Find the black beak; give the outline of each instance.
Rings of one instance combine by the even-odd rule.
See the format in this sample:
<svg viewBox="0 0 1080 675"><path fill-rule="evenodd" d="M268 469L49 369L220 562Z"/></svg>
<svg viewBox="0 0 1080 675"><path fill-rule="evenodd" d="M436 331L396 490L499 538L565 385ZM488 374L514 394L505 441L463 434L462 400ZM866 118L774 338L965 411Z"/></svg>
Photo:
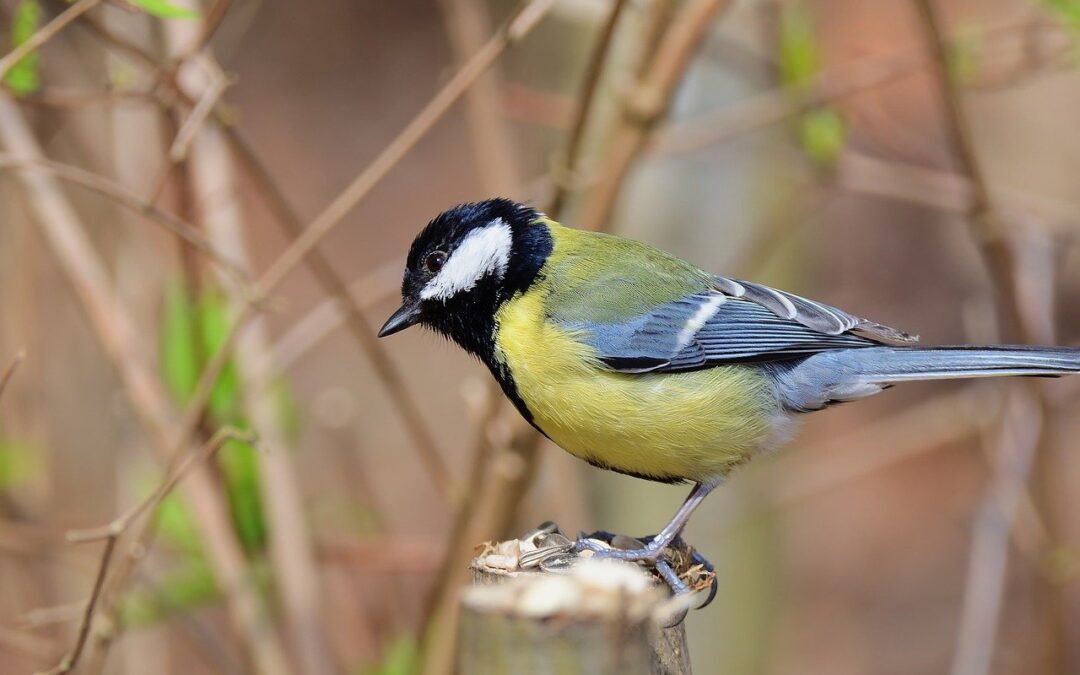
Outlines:
<svg viewBox="0 0 1080 675"><path fill-rule="evenodd" d="M379 331L377 336L380 338L388 336L403 330L419 322L421 318L420 304L412 301L406 300L401 307L392 314Z"/></svg>

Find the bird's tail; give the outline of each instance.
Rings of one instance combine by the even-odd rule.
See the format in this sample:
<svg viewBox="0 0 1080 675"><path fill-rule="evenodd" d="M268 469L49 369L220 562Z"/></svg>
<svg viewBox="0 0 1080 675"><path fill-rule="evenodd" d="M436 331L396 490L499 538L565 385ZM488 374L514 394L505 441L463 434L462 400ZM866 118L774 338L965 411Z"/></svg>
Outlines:
<svg viewBox="0 0 1080 675"><path fill-rule="evenodd" d="M1002 345L1004 346L952 346L925 348L899 347L876 348L849 351L849 355L863 377L872 382L888 383L912 380L970 378L1002 376L1057 376L1080 372L1080 348Z"/></svg>
<svg viewBox="0 0 1080 675"><path fill-rule="evenodd" d="M1080 347L1003 346L877 347L827 351L812 356L779 377L780 393L788 408L800 410L813 410L835 402L852 400L871 395L894 383L907 381L1008 376L1036 376L1053 377L1080 372Z"/></svg>

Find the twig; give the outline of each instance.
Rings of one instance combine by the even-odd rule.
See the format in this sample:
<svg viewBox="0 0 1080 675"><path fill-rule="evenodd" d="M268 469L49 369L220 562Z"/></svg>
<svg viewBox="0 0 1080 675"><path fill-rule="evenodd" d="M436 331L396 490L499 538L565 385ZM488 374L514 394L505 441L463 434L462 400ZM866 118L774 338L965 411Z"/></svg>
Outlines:
<svg viewBox="0 0 1080 675"><path fill-rule="evenodd" d="M492 67L469 88L464 97L465 116L474 158L483 191L489 195L513 196L523 186L516 150L515 137L501 111L501 82L496 68ZM457 62L463 65L470 56L481 49L488 35L492 34L491 21L484 3L477 0L440 0L439 4L448 36Z"/></svg>
<svg viewBox="0 0 1080 675"><path fill-rule="evenodd" d="M77 639L71 651L55 667L40 675L63 675L71 671L77 664L87 643L93 620L118 541L136 519L146 512L153 512L178 483L196 463L205 460L231 439L254 443L254 436L231 429L221 429L198 453L190 454L172 471L166 474L155 490L145 499L103 527L87 530L69 532L67 538L70 543L80 543L105 540L105 546L101 556L91 594L85 606L77 631Z"/></svg>
<svg viewBox="0 0 1080 675"><path fill-rule="evenodd" d="M107 538L90 597L88 601L79 626L75 645L71 651L63 657L57 666L38 675L62 675L71 671L75 666L80 658L89 636L91 624L93 617L117 542L117 537L111 536Z"/></svg>
<svg viewBox="0 0 1080 675"><path fill-rule="evenodd" d="M663 156L694 151L782 121L816 106L836 101L914 74L934 62L933 56L922 50L912 48L885 55L857 60L848 65L822 73L804 89L794 93L787 88L778 88L766 91L712 113L660 129L649 147L650 155ZM986 29L987 38L994 41L1040 26L1037 22L1028 21L1023 23L1010 23ZM1072 42L1064 41L1051 52L1050 58L1056 58L1072 49Z"/></svg>
<svg viewBox="0 0 1080 675"><path fill-rule="evenodd" d="M197 132L211 114L227 88L232 84L233 80L221 72L219 68L215 68L209 83L198 99L197 103L181 126L168 153L170 161L177 164L187 158L190 145Z"/></svg>
<svg viewBox="0 0 1080 675"><path fill-rule="evenodd" d="M227 270L237 279L245 282L250 278L239 266L217 250L194 226L175 215L163 210L144 200L124 186L104 176L70 165L39 158L29 159L0 152L0 169L42 170L60 179L86 188L104 196L135 213L160 225Z"/></svg>
<svg viewBox="0 0 1080 675"><path fill-rule="evenodd" d="M1 398L15 372L26 356L25 350L20 350L15 356L0 378L0 398Z"/></svg>
<svg viewBox="0 0 1080 675"><path fill-rule="evenodd" d="M453 502L457 491L452 481L452 475L442 459L427 422L418 405L410 394L399 371L376 339L374 330L363 313L364 305L361 299L354 299L346 282L318 248L313 248L305 259L306 263L318 282L330 297L325 303L340 309L333 315L338 319L323 325L327 332L344 319L352 336L372 365L377 376L391 398L418 453L430 480L442 497ZM295 241L305 232L302 221L273 180L266 168L240 134L232 127L223 127L230 142L233 152L257 187L281 228ZM268 367L286 368L286 362L277 360L276 346L270 358L277 365L263 364L260 369ZM396 263L394 271L395 284L400 283L400 263ZM308 325L306 317L295 325L296 330Z"/></svg>
<svg viewBox="0 0 1080 675"><path fill-rule="evenodd" d="M190 48L188 57L198 53L209 43L220 27L233 3L233 0L215 0L206 12L200 25L200 33Z"/></svg>
<svg viewBox="0 0 1080 675"><path fill-rule="evenodd" d="M85 13L80 19L77 25L87 30L115 50L120 52L150 71L156 73L163 67L156 58L137 44L120 35L93 16Z"/></svg>
<svg viewBox="0 0 1080 675"><path fill-rule="evenodd" d="M554 0L529 0L521 5L508 22L486 43L482 49L471 57L399 134L304 231L262 276L257 286L263 292L268 292L276 287L288 274L401 160L467 90L472 83L488 69L505 49L527 35L554 4Z"/></svg>
<svg viewBox="0 0 1080 675"><path fill-rule="evenodd" d="M643 150L650 133L670 106L672 98L686 68L708 30L713 18L730 4L730 0L693 0L681 9L662 38L644 76L627 95L622 114L614 133L606 160L598 171L596 182L579 218L579 226L584 229L601 230L607 227L617 198L628 172Z"/></svg>
<svg viewBox="0 0 1080 675"><path fill-rule="evenodd" d="M336 297L326 298L293 324L275 343L268 361L263 364L263 368L276 368L285 371L318 345L339 326L347 321L350 312L364 312L397 295L400 291L401 275L401 264L398 259L382 264L347 287L350 303L346 306Z"/></svg>
<svg viewBox="0 0 1080 675"><path fill-rule="evenodd" d="M255 306L249 304L243 313L234 318L217 351L213 354L204 368L175 434L176 444L168 448L169 462L165 473L171 473L188 453L184 449L196 433L209 405L211 396L222 373L232 357L239 334L255 310ZM233 558L241 554L233 539L217 536L217 531L206 536L204 527L204 536L209 540L208 544L219 585L225 580L232 585L222 587L235 623L241 626L242 632L254 639L264 639L271 634L265 614L252 595L247 580L235 566ZM134 574L139 563L150 549L155 530L155 521L150 518L136 534L126 556L119 563L107 587L102 593L103 613L114 613L116 598ZM287 671L283 653L279 654L276 643L254 649L259 668L283 675ZM106 650L112 643L112 638L104 638L94 643L95 658L91 662L104 663ZM209 509L217 517L226 517L220 508ZM233 602L231 592L239 596Z"/></svg>
<svg viewBox="0 0 1080 675"><path fill-rule="evenodd" d="M973 207L970 219L971 232L980 250L993 284L1000 314L1000 322L1006 335L1012 334L1011 339L1019 338L1023 330L1017 309L1018 301L1013 283L1014 255L1007 242L993 211L993 202L984 173L975 148L972 131L967 122L960 93L949 77L946 65L949 61L948 40L937 16L932 0L915 0L938 69L937 80L940 95L945 105L955 151L963 171L971 180Z"/></svg>
<svg viewBox="0 0 1080 675"><path fill-rule="evenodd" d="M92 246L83 227L57 181L49 174L38 172L19 173L45 237L79 297L102 346L119 373L126 392L144 428L164 461L176 460L192 438L192 432L202 416L214 383L227 359L228 342L205 369L202 380L183 421L178 424L168 398L152 366L133 319L113 296L103 262ZM266 621L262 600L247 578L246 562L228 520L226 507L209 473L198 469L183 485L184 495L207 546L208 561L225 595L232 622L261 671L275 674L287 672L286 660ZM0 143L16 157L34 161L42 159L41 150L16 106L6 97L0 95ZM129 556L131 569L135 559Z"/></svg>
<svg viewBox="0 0 1080 675"><path fill-rule="evenodd" d="M850 191L877 197L900 200L953 215L969 217L976 205L970 179L955 172L909 164L895 160L883 160L848 149L841 158L833 184ZM1057 237L1076 238L1080 216L1071 204L1041 195L1033 194L1004 185L993 184L991 188L998 197L999 211L1009 222L1025 228L1036 222ZM1021 213L1029 217L1021 219Z"/></svg>
<svg viewBox="0 0 1080 675"><path fill-rule="evenodd" d="M1020 274L1016 253L1005 238L1003 228L994 211L994 204L983 169L976 152L972 130L964 111L960 93L947 72L948 55L946 34L932 0L915 0L924 30L938 65L938 81L958 159L971 181L973 208L969 227L990 277L999 311L998 322L1008 339L1019 337L1028 341L1037 334L1024 321L1023 301L1017 283ZM1007 535L987 530L1008 530L1008 524L1001 528L994 517L986 516L976 521L964 610L952 672L956 675L976 675L989 672L1000 617L1007 555ZM1031 464L1039 447L1045 440L1043 431L1051 413L1040 389L1031 385L1025 392L1017 385L1014 400L1019 415L1024 404L1032 410L1026 417L1037 417L1036 423L1029 425L1030 438L1019 440L1011 437L1020 422L1010 425L1007 416L999 431L1002 465L995 473L995 482L1003 486L995 498L1009 506L1009 491L1023 492ZM1053 640L1060 644L1061 622L1053 620ZM1045 302L1047 298L1034 298L1035 302ZM1002 506L995 502L994 510Z"/></svg>
<svg viewBox="0 0 1080 675"><path fill-rule="evenodd" d="M290 639L297 649L300 671L308 675L328 675L335 670L326 641L320 606L321 585L304 510L304 499L287 433L281 424L278 404L273 385L277 373L258 367L269 352L269 328L261 317L255 317L238 340L235 361L243 386L241 390L244 414L260 436L267 451L258 461L261 502L271 533L269 544L270 561ZM193 201L200 205L202 218L208 234L217 245L247 269L251 266L232 155L224 134L214 125L192 132L188 171L191 180ZM213 74L221 71L208 52L200 52L182 66L179 81L189 95L204 101L213 96L216 86ZM245 288L223 277L222 283L234 312L240 314L250 301ZM196 63L206 64L205 68L195 71ZM179 42L175 33L170 31L166 34ZM209 72L209 80L196 76Z"/></svg>
<svg viewBox="0 0 1080 675"><path fill-rule="evenodd" d="M555 163L553 169L554 192L545 211L554 217L558 217L573 186L576 182L575 178L579 172L579 164L585 138L585 133L600 87L601 77L605 69L616 29L627 5L627 0L616 0L596 40L580 87L570 132L565 149Z"/></svg>
<svg viewBox="0 0 1080 675"><path fill-rule="evenodd" d="M32 52L40 47L66 27L71 22L103 2L103 0L79 0L37 31L21 44L0 59L0 82L4 79L10 69Z"/></svg>
<svg viewBox="0 0 1080 675"><path fill-rule="evenodd" d="M22 97L20 101L22 105L69 109L80 109L95 105L143 104L156 102L158 98L156 93L148 90L103 88L99 90L49 86Z"/></svg>
<svg viewBox="0 0 1080 675"><path fill-rule="evenodd" d="M993 482L986 494L975 518L959 635L950 672L954 675L983 675L990 672L1006 583L1009 533L1025 493L1025 486L1040 443L1044 421L1040 411L1041 405L1028 388L1016 387L1011 390L1013 395L996 441L998 461Z"/></svg>

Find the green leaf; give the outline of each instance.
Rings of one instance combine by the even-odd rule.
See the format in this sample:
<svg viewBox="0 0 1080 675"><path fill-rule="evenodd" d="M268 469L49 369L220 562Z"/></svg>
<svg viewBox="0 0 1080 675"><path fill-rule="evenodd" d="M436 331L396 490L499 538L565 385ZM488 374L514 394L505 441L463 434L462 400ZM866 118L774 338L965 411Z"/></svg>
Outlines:
<svg viewBox="0 0 1080 675"><path fill-rule="evenodd" d="M12 66L5 75L4 84L17 96L25 96L38 90L41 84L39 68L40 54L35 49ZM11 35L13 48L25 43L37 30L40 24L42 13L41 7L37 0L22 0L16 7L13 15Z"/></svg>
<svg viewBox="0 0 1080 675"><path fill-rule="evenodd" d="M18 487L38 473L40 469L40 461L41 453L31 444L19 441L0 439L0 491Z"/></svg>
<svg viewBox="0 0 1080 675"><path fill-rule="evenodd" d="M791 88L800 88L808 86L821 70L822 57L812 19L800 2L789 2L784 5L780 16L778 42L778 60L781 82L784 86Z"/></svg>
<svg viewBox="0 0 1080 675"><path fill-rule="evenodd" d="M200 607L215 601L221 596L208 564L201 558L190 558L177 570L168 573L147 590L134 591L123 598L119 608L120 625L125 628L138 628L150 626L178 613Z"/></svg>
<svg viewBox="0 0 1080 675"><path fill-rule="evenodd" d="M193 394L199 377L200 361L194 337L195 331L195 318L191 299L183 283L174 283L166 291L164 309L163 324L161 329L160 366L163 378L174 399L181 403L186 403Z"/></svg>
<svg viewBox="0 0 1080 675"><path fill-rule="evenodd" d="M968 25L959 27L955 32L955 36L947 55L947 70L950 77L954 82L960 85L965 85L974 81L978 75L980 58L983 50L983 36L978 27Z"/></svg>
<svg viewBox="0 0 1080 675"><path fill-rule="evenodd" d="M200 12L176 6L165 0L128 0L134 5L151 15L164 19L185 19L192 20L201 18Z"/></svg>
<svg viewBox="0 0 1080 675"><path fill-rule="evenodd" d="M800 139L805 152L814 161L823 165L833 165L839 157L845 146L847 134L847 129L844 121L840 114L833 108L823 107L807 112L801 119L800 132Z"/></svg>
<svg viewBox="0 0 1080 675"><path fill-rule="evenodd" d="M1071 28L1076 29L1080 28L1080 0L1042 0L1042 4L1054 15L1062 22L1068 24Z"/></svg>
<svg viewBox="0 0 1080 675"><path fill-rule="evenodd" d="M191 514L186 505L176 493L170 493L162 502L158 509L157 516L157 523L158 531L161 537L175 547L190 554L198 555L201 551L200 539Z"/></svg>
<svg viewBox="0 0 1080 675"><path fill-rule="evenodd" d="M419 651L416 639L409 635L399 637L386 649L381 663L371 666L362 667L358 671L359 675L414 675L419 672L420 662Z"/></svg>
<svg viewBox="0 0 1080 675"><path fill-rule="evenodd" d="M274 380L270 389L270 394L274 400L279 423L287 439L291 442L298 442L301 429L300 422L300 417L297 404L290 387L289 382L285 378L279 377Z"/></svg>
<svg viewBox="0 0 1080 675"><path fill-rule="evenodd" d="M160 365L163 377L174 399L181 404L186 404L194 392L202 372L208 361L224 342L229 331L230 317L226 302L218 292L208 291L196 303L182 283L175 283L166 291L161 339ZM216 423L242 425L240 390L235 364L230 361L223 370L211 394L209 409Z"/></svg>
<svg viewBox="0 0 1080 675"><path fill-rule="evenodd" d="M266 523L263 517L257 450L250 445L237 441L229 441L218 451L218 461L223 473L234 526L245 551L254 552L264 549L267 539Z"/></svg>
<svg viewBox="0 0 1080 675"><path fill-rule="evenodd" d="M211 291L205 293L199 304L198 315L198 327L201 333L202 352L207 360L221 348L228 336L231 321L228 306L223 296L219 293ZM230 360L225 366L211 395L209 408L216 421L220 424L243 426L241 393L238 375L235 364Z"/></svg>
<svg viewBox="0 0 1080 675"><path fill-rule="evenodd" d="M1080 0L1040 0L1041 3L1049 12L1072 36L1074 44L1074 61L1080 64Z"/></svg>

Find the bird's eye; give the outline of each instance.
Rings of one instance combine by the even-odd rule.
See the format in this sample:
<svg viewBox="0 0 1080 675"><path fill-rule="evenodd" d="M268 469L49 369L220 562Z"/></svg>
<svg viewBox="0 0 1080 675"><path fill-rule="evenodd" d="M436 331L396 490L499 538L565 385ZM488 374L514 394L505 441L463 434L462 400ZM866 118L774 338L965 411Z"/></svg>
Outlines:
<svg viewBox="0 0 1080 675"><path fill-rule="evenodd" d="M424 266L427 271L433 274L437 273L442 269L446 262L448 257L446 252L439 250L435 250L428 254L424 260Z"/></svg>

